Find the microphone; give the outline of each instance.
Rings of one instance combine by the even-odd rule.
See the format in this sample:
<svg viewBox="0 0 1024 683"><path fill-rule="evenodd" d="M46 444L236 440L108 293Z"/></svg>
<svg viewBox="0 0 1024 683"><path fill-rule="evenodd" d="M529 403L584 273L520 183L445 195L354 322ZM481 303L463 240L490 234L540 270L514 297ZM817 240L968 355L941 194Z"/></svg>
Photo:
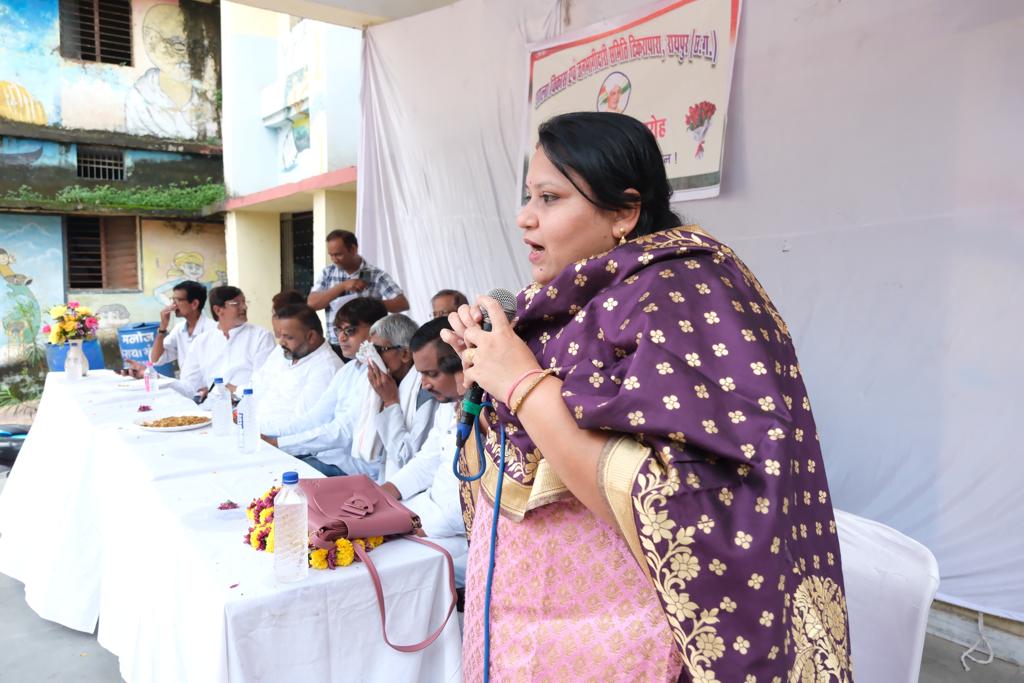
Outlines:
<svg viewBox="0 0 1024 683"><path fill-rule="evenodd" d="M475 418L481 412L482 406L483 390L474 382L465 393L462 403L462 412L456 432L456 446L460 449L464 446L472 430ZM489 291L487 295L498 302L509 321L514 318L516 311L516 302L515 297L508 289L496 288ZM492 327L487 311L483 310L482 330L490 331Z"/></svg>

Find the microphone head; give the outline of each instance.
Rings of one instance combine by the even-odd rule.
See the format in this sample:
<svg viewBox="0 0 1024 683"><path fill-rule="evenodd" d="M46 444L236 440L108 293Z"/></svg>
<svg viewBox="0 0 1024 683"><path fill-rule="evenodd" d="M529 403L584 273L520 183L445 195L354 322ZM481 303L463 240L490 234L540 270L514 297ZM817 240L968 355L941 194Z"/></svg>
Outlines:
<svg viewBox="0 0 1024 683"><path fill-rule="evenodd" d="M516 298L514 294L507 289L499 288L494 288L487 293L488 296L496 300L502 308L508 320L510 321L516 316ZM484 318L484 322L489 324L487 311L483 311Z"/></svg>

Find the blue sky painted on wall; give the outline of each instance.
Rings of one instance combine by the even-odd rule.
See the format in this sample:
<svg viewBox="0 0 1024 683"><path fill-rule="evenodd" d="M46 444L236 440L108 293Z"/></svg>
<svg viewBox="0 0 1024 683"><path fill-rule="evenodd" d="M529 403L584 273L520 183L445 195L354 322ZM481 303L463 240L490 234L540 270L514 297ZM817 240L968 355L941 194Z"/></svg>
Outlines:
<svg viewBox="0 0 1024 683"><path fill-rule="evenodd" d="M9 359L18 343L26 341L24 334L38 333L48 307L64 301L63 243L60 217L22 214L0 214L0 279L0 364Z"/></svg>
<svg viewBox="0 0 1024 683"><path fill-rule="evenodd" d="M57 124L60 120L59 78L55 77L61 63L58 50L59 42L58 3L54 1L14 0L0 0L0 25L3 29L0 39L0 81L7 81L21 86L44 105L48 122Z"/></svg>

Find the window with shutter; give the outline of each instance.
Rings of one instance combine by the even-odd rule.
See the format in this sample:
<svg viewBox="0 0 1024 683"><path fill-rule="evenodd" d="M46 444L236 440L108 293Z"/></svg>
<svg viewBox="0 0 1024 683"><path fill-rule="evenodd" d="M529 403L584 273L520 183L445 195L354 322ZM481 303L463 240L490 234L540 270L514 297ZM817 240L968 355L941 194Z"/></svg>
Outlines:
<svg viewBox="0 0 1024 683"><path fill-rule="evenodd" d="M67 58L128 66L132 65L132 20L130 0L59 0L60 46L61 55Z"/></svg>
<svg viewBox="0 0 1024 683"><path fill-rule="evenodd" d="M68 216L66 220L67 270L69 289L105 289L138 290L140 285L138 258L138 221L136 217L90 217Z"/></svg>

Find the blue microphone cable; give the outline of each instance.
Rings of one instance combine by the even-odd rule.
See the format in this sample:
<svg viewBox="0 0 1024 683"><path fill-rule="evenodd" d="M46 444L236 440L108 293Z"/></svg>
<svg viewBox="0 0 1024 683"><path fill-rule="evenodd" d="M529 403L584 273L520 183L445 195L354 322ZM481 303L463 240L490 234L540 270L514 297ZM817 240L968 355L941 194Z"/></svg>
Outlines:
<svg viewBox="0 0 1024 683"><path fill-rule="evenodd" d="M497 469L498 475L495 492L489 543L488 568L485 588L483 677L484 683L489 683L490 643L490 612L493 576L495 565L495 550L501 498L506 451L506 436L503 424L499 425L500 429L500 442L499 461ZM454 474L460 481L467 482L477 481L483 476L486 466L483 443L479 426L480 416L478 412L474 418L473 426L475 434L479 460L479 472L474 476L464 476L459 472L458 461L461 448L457 448L453 465ZM485 403L480 407L492 407L491 403Z"/></svg>

